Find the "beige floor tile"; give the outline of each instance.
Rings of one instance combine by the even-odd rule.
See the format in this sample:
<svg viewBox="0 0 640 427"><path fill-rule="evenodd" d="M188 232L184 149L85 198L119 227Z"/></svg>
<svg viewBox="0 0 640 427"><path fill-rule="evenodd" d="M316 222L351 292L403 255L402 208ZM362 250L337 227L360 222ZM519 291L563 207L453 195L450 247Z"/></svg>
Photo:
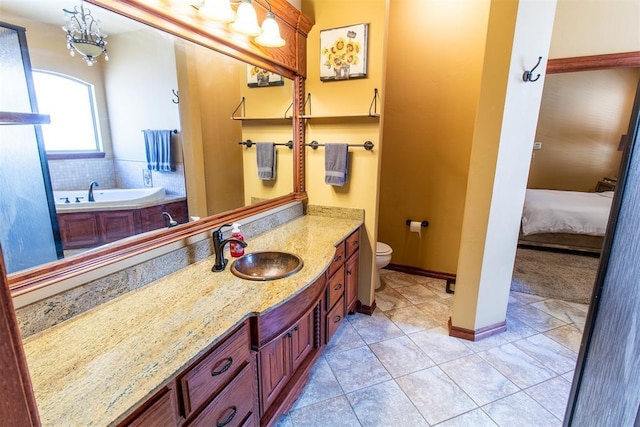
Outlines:
<svg viewBox="0 0 640 427"><path fill-rule="evenodd" d="M575 369L577 358L577 354L551 339L542 334L538 334L519 341L514 342L514 345L529 355L537 360L545 366L558 374L563 374Z"/></svg>
<svg viewBox="0 0 640 427"><path fill-rule="evenodd" d="M511 427L515 426L522 427L559 427L562 425L561 421L544 408L524 392L520 392L489 404L482 408L500 427Z"/></svg>
<svg viewBox="0 0 640 427"><path fill-rule="evenodd" d="M558 419L563 420L571 388L571 383L561 377L557 377L550 380L525 390L526 393L541 405L555 415Z"/></svg>
<svg viewBox="0 0 640 427"><path fill-rule="evenodd" d="M437 427L493 427L497 426L485 412L481 409L476 409L438 424Z"/></svg>
<svg viewBox="0 0 640 427"><path fill-rule="evenodd" d="M444 421L476 408L477 406L467 394L437 366L398 378L397 382L405 393L431 425Z"/></svg>
<svg viewBox="0 0 640 427"><path fill-rule="evenodd" d="M437 298L436 294L432 291L426 287L418 284L419 285L415 285L398 288L395 290L399 293L413 304L417 304L432 300Z"/></svg>
<svg viewBox="0 0 640 427"><path fill-rule="evenodd" d="M361 425L346 397L342 395L335 398L331 399L312 405L306 406L290 412L290 416L293 426L298 427L325 427L330 426L359 427Z"/></svg>
<svg viewBox="0 0 640 427"><path fill-rule="evenodd" d="M369 345L371 349L379 360L391 375L395 378L424 369L434 366L435 364L410 338L406 336L392 339Z"/></svg>
<svg viewBox="0 0 640 427"><path fill-rule="evenodd" d="M376 292L376 304L378 308L382 311L387 311L402 307L407 307L413 304L395 289L387 287Z"/></svg>
<svg viewBox="0 0 640 427"><path fill-rule="evenodd" d="M577 328L573 325L567 325L545 332L544 335L561 344L576 353L579 353L580 345L582 341L583 333Z"/></svg>
<svg viewBox="0 0 640 427"><path fill-rule="evenodd" d="M473 351L463 343L463 340L449 336L447 330L443 328L438 328L430 330L418 332L408 335L435 363L439 364L462 357L473 354Z"/></svg>
<svg viewBox="0 0 640 427"><path fill-rule="evenodd" d="M438 299L432 299L425 302L416 305L417 308L424 313L431 322L437 326L448 327L448 322L451 316L451 309L449 305L442 300Z"/></svg>
<svg viewBox="0 0 640 427"><path fill-rule="evenodd" d="M320 357L314 366L310 374L310 377L300 396L296 401L292 408L294 410L336 397L345 394L324 357Z"/></svg>
<svg viewBox="0 0 640 427"><path fill-rule="evenodd" d="M361 347L336 354L331 354L326 356L327 361L343 390L347 393L379 383L390 380L391 376L369 348L370 347Z"/></svg>
<svg viewBox="0 0 640 427"><path fill-rule="evenodd" d="M361 424L368 427L381 426L403 426L428 427L429 425L420 413L394 380L382 383L347 394L348 399Z"/></svg>
<svg viewBox="0 0 640 427"><path fill-rule="evenodd" d="M498 400L521 390L518 387L487 362L477 355L472 355L461 358L439 365L440 368L480 406Z"/></svg>
<svg viewBox="0 0 640 427"><path fill-rule="evenodd" d="M413 305L396 309L385 312L385 315L389 317L405 334L409 334L415 332L427 329L432 329L442 325L439 323L434 321L416 306Z"/></svg>
<svg viewBox="0 0 640 427"><path fill-rule="evenodd" d="M555 377L556 373L537 360L515 346L515 343L505 345L482 352L478 353L479 356L490 364L516 385L521 388L529 387Z"/></svg>
<svg viewBox="0 0 640 427"><path fill-rule="evenodd" d="M530 305L518 305L514 306L510 306L508 310L508 314L519 319L521 321L537 331L542 332L565 325L567 322L562 321Z"/></svg>

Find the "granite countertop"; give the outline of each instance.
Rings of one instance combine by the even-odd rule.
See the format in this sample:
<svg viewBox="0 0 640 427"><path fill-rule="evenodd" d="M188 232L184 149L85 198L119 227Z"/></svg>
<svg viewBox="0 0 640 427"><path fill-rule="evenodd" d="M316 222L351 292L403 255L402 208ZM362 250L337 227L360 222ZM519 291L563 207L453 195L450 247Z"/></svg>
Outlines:
<svg viewBox="0 0 640 427"><path fill-rule="evenodd" d="M362 224L359 220L343 219L306 215L248 240L247 253L268 250L288 251L300 255L305 266L296 274L287 278L266 282L244 280L232 275L228 265L224 272L212 273L213 256L169 275L26 339L24 346L42 425L71 426L107 425L120 421L138 405L153 395L168 380L186 368L202 355L228 331L251 315L265 312L281 304L297 294L321 275L331 262L335 251L334 246Z"/></svg>

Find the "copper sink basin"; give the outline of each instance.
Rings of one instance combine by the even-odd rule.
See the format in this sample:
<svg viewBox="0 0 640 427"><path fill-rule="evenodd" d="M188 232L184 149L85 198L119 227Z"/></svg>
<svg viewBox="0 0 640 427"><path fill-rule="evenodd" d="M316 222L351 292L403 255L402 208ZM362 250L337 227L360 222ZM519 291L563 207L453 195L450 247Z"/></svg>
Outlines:
<svg viewBox="0 0 640 427"><path fill-rule="evenodd" d="M295 274L302 268L304 264L302 259L296 255L286 252L267 251L251 253L243 256L235 260L230 267L232 273L238 277L249 280L260 281L266 281L280 279Z"/></svg>

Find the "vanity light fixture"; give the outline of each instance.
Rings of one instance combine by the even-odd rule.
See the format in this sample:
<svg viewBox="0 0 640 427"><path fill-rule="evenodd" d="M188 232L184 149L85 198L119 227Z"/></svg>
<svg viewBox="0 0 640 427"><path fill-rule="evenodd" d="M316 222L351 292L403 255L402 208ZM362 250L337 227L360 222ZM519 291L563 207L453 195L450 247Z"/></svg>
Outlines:
<svg viewBox="0 0 640 427"><path fill-rule="evenodd" d="M219 22L229 23L232 31L255 38L256 43L262 46L269 47L281 47L285 45L285 40L281 37L278 24L272 11L271 6L268 0L263 0L267 5L268 11L261 27L258 23L257 16L251 0L205 0L201 6L197 7L199 13L203 18L213 20ZM238 4L237 12L232 11L231 4Z"/></svg>
<svg viewBox="0 0 640 427"><path fill-rule="evenodd" d="M105 39L107 35L101 33L99 26L99 21L93 18L90 10L82 5L74 6L74 10L63 9L67 19L66 24L61 28L66 32L67 46L71 56L75 56L76 52L80 53L88 66L93 66L97 57L104 53L104 58L107 62L109 58L107 52Z"/></svg>

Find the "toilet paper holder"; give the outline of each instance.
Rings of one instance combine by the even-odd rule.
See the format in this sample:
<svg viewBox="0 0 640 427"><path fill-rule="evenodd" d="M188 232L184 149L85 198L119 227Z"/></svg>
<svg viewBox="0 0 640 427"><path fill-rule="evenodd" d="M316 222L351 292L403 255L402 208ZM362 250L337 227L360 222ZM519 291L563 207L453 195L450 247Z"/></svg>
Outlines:
<svg viewBox="0 0 640 427"><path fill-rule="evenodd" d="M421 227L425 228L429 226L429 222L425 220L424 220L422 221L421 222ZM410 225L413 220L409 219L408 218L405 222L407 226L411 226Z"/></svg>

